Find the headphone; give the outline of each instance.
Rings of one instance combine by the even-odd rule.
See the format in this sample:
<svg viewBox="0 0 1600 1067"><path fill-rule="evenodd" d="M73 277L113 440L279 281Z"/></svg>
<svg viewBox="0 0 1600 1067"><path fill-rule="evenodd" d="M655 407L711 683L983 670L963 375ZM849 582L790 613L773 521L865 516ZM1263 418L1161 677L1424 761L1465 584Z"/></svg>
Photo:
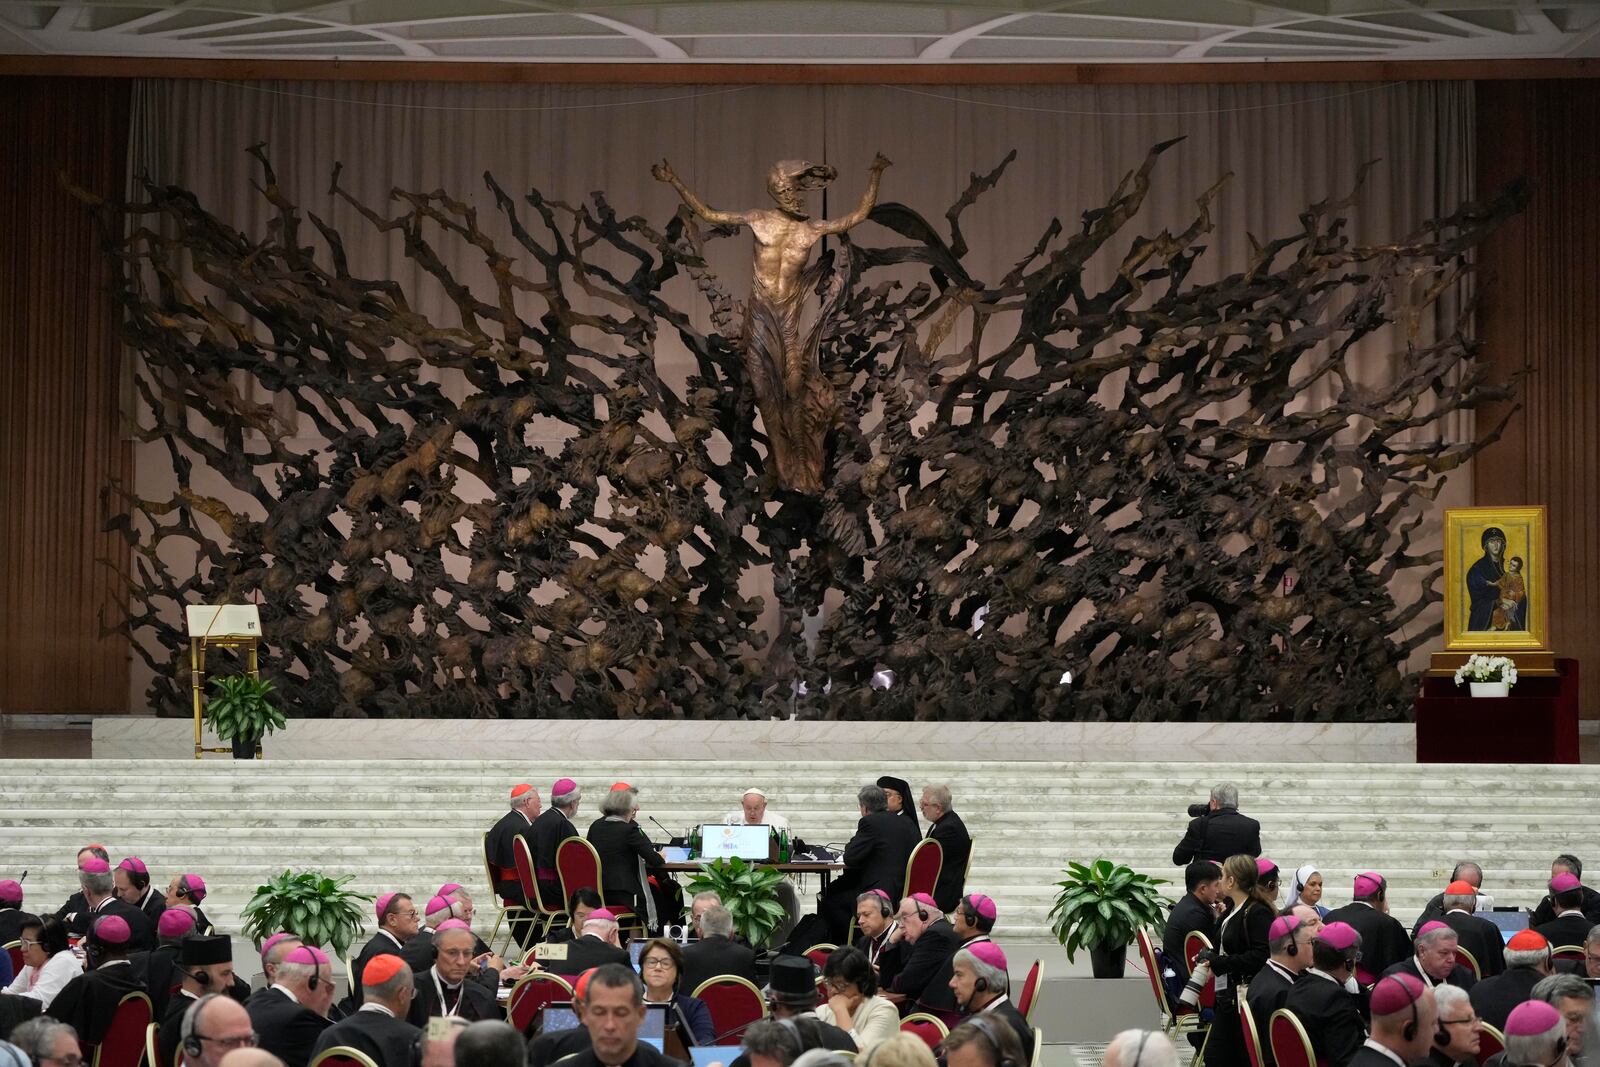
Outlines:
<svg viewBox="0 0 1600 1067"><path fill-rule="evenodd" d="M320 965L313 960L312 971L307 980L307 988L310 990L317 990L320 980L319 974L320 970Z"/></svg>
<svg viewBox="0 0 1600 1067"><path fill-rule="evenodd" d="M193 981L203 989L207 989L210 985L211 981L211 976L208 971L202 970L196 972L188 970L180 966L175 966L176 970L185 977Z"/></svg>
<svg viewBox="0 0 1600 1067"><path fill-rule="evenodd" d="M887 896L877 892L870 892L862 895L871 897L879 908L880 914L883 918L889 918L895 914L895 909L891 902Z"/></svg>
<svg viewBox="0 0 1600 1067"><path fill-rule="evenodd" d="M203 1043L200 1035L195 1032L199 1017L203 1012L205 1004L221 994L209 993L200 998L184 1012L180 1028L181 1047L186 1054L192 1057L199 1057L203 1052Z"/></svg>
<svg viewBox="0 0 1600 1067"><path fill-rule="evenodd" d="M1000 1037L993 1028L993 1021L981 1014L974 1014L962 1021L971 1024L983 1035L984 1040L989 1046L996 1061L996 1067L1020 1067L1003 1052ZM1142 1053L1143 1043L1141 1040L1140 1050ZM1137 1060L1131 1067L1137 1067Z"/></svg>

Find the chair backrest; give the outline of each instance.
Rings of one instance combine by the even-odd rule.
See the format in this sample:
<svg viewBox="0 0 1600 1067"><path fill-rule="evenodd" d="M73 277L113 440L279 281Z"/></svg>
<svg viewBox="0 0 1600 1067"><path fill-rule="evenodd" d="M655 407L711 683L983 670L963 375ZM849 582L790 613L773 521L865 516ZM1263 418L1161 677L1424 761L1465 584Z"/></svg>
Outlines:
<svg viewBox="0 0 1600 1067"><path fill-rule="evenodd" d="M804 951L803 955L812 961L814 965L820 969L825 966L830 955L837 950L839 946L829 943L819 943L808 948Z"/></svg>
<svg viewBox="0 0 1600 1067"><path fill-rule="evenodd" d="M912 1033L926 1043L931 1050L935 1049L948 1033L948 1029L940 1019L927 1013L915 1012L906 1016L901 1020L899 1029L903 1032Z"/></svg>
<svg viewBox="0 0 1600 1067"><path fill-rule="evenodd" d="M348 1046L335 1046L324 1051L312 1060L309 1067L379 1067L374 1060L359 1050Z"/></svg>
<svg viewBox="0 0 1600 1067"><path fill-rule="evenodd" d="M767 1016L768 1011L765 999L755 984L740 976L720 975L705 980L691 994L705 1002L711 1017L715 1034L714 1044L736 1044L749 1024Z"/></svg>
<svg viewBox="0 0 1600 1067"><path fill-rule="evenodd" d="M1584 961L1586 957L1584 946L1580 945L1568 945L1552 948L1552 955L1553 959L1576 961Z"/></svg>
<svg viewBox="0 0 1600 1067"><path fill-rule="evenodd" d="M1295 1014L1286 1007L1273 1012L1269 1024L1269 1037L1272 1054L1278 1067L1316 1067L1315 1053L1305 1029Z"/></svg>
<svg viewBox="0 0 1600 1067"><path fill-rule="evenodd" d="M1042 982L1042 961L1036 958L1025 978L1016 1001L1016 1007L1025 1020L1031 1020L1031 1013L1038 998L1038 992Z"/></svg>
<svg viewBox="0 0 1600 1067"><path fill-rule="evenodd" d="M1212 947L1210 939L1204 934L1198 931L1191 931L1185 936L1184 943L1185 964L1188 970L1192 972L1195 965L1195 959L1199 952ZM1198 1005L1202 1009L1212 1009L1215 1004L1215 981L1214 977L1207 981L1200 991Z"/></svg>
<svg viewBox="0 0 1600 1067"><path fill-rule="evenodd" d="M573 996L572 986L561 976L545 972L532 972L517 981L506 1002L507 1021L525 1036L541 1009L552 1002L572 1000Z"/></svg>
<svg viewBox="0 0 1600 1067"><path fill-rule="evenodd" d="M482 835L484 867L487 881L492 893L496 893L496 898L500 900L495 888L500 881L507 880L511 875L493 863L490 859L488 853L488 840L489 834L486 830Z"/></svg>
<svg viewBox="0 0 1600 1067"><path fill-rule="evenodd" d="M1490 1057L1504 1051L1505 1039L1503 1031L1484 1021L1481 1025L1479 1063L1487 1062Z"/></svg>
<svg viewBox="0 0 1600 1067"><path fill-rule="evenodd" d="M1260 1035L1251 1009L1245 997L1239 997L1237 1001L1243 1039L1250 1067L1262 1067Z"/></svg>
<svg viewBox="0 0 1600 1067"><path fill-rule="evenodd" d="M1044 1036L1042 1028L1038 1027L1033 1027L1034 1038L1031 1058L1030 1061L1030 1067L1042 1067L1042 1049L1044 1041Z"/></svg>
<svg viewBox="0 0 1600 1067"><path fill-rule="evenodd" d="M1156 956L1153 944L1147 931L1142 927L1136 931L1136 941L1156 1000L1157 1006L1164 1020L1171 1021L1174 1015L1161 974L1161 968Z"/></svg>
<svg viewBox="0 0 1600 1067"><path fill-rule="evenodd" d="M598 853L588 841L580 837L574 836L562 840L557 847L556 862L563 900L571 900L573 893L582 888L594 889L604 901L604 892L601 883L601 868Z"/></svg>
<svg viewBox="0 0 1600 1067"><path fill-rule="evenodd" d="M1469 968L1475 979L1481 979L1482 975L1480 964L1473 954L1465 948L1458 945L1456 952L1457 964Z"/></svg>
<svg viewBox="0 0 1600 1067"><path fill-rule="evenodd" d="M943 862L943 847L936 839L924 838L912 851L907 863L905 885L902 899L917 893L924 893L932 895L937 885Z"/></svg>
<svg viewBox="0 0 1600 1067"><path fill-rule="evenodd" d="M546 916L565 914L565 908L561 902L547 902L540 891L538 880L535 876L530 847L526 839L518 835L513 842L513 852L515 863L515 873L528 907Z"/></svg>
<svg viewBox="0 0 1600 1067"><path fill-rule="evenodd" d="M152 1004L147 994L141 991L126 993L120 1000L104 1036L94 1052L93 1067L140 1067L144 1057L144 1036L153 1019Z"/></svg>
<svg viewBox="0 0 1600 1067"><path fill-rule="evenodd" d="M158 1033L158 1026L153 1021L146 1026L145 1041L145 1057L148 1067L170 1067L161 1058L157 1039Z"/></svg>
<svg viewBox="0 0 1600 1067"><path fill-rule="evenodd" d="M2 945L9 955L13 974L19 974L24 964L20 940L15 940Z"/></svg>

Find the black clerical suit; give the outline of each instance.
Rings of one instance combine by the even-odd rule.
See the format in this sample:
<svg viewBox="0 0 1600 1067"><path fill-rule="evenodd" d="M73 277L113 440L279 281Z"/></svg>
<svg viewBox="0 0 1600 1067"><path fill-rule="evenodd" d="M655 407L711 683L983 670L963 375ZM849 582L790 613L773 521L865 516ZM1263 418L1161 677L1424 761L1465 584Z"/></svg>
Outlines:
<svg viewBox="0 0 1600 1067"><path fill-rule="evenodd" d="M502 816L486 835L484 840L485 858L508 877L495 881L494 890L501 898L526 904L519 880L516 876L514 842L520 836L528 842L530 860L533 856L532 828L533 822L520 809L512 809Z"/></svg>
<svg viewBox="0 0 1600 1067"><path fill-rule="evenodd" d="M960 940L951 924L941 916L926 925L919 937L910 947L903 967L887 991L902 994L913 1004L923 996L933 978L954 954Z"/></svg>
<svg viewBox="0 0 1600 1067"><path fill-rule="evenodd" d="M1211 860L1220 864L1230 856L1240 853L1259 858L1261 850L1259 821L1242 814L1235 808L1218 808L1191 820L1184 837L1176 847L1173 854L1173 864L1184 866L1197 859Z"/></svg>
<svg viewBox="0 0 1600 1067"><path fill-rule="evenodd" d="M893 920L877 938L868 938L859 927L854 929L850 944L866 954L870 963L877 967L879 987L887 987L904 966L906 944L903 940L890 943L890 938L898 928L898 920Z"/></svg>
<svg viewBox="0 0 1600 1067"><path fill-rule="evenodd" d="M64 921L70 934L87 935L93 923L103 917L113 915L121 916L128 924L131 936L128 945L129 951L146 951L156 947L157 941L155 926L142 910L121 900L113 894L91 909L86 905Z"/></svg>
<svg viewBox="0 0 1600 1067"><path fill-rule="evenodd" d="M165 896L153 886L149 886L142 897L135 905L146 917L150 923L153 930L158 926L160 919L166 909Z"/></svg>
<svg viewBox="0 0 1600 1067"><path fill-rule="evenodd" d="M981 1014L1002 1020L1009 1024L1018 1037L1024 1052L1025 1062L1032 1056L1033 1043L1034 1039L1031 1027L1008 996L1003 996L991 1002L975 1014Z"/></svg>
<svg viewBox="0 0 1600 1067"><path fill-rule="evenodd" d="M71 893L63 905L55 911L55 917L68 927L69 932L80 934L84 932L81 928L74 930L74 924L79 916L84 915L88 909L87 899L81 890ZM1554 917L1553 911L1549 917Z"/></svg>
<svg viewBox="0 0 1600 1067"><path fill-rule="evenodd" d="M529 1042L525 1067L545 1067L569 1055L591 1049L592 1042L587 1028L581 1024L564 1030L541 1033Z"/></svg>
<svg viewBox="0 0 1600 1067"><path fill-rule="evenodd" d="M122 998L129 993L145 991L137 974L126 959L109 960L97 968L75 977L57 994L45 1014L72 1025L81 1041L96 1045L103 1039Z"/></svg>
<svg viewBox="0 0 1600 1067"><path fill-rule="evenodd" d="M1216 914L1212 907L1202 902L1191 893L1187 893L1174 904L1163 932L1162 948L1168 962L1180 979L1186 981L1189 973L1184 948L1184 941L1189 933L1196 932L1204 934L1210 943L1216 945Z"/></svg>
<svg viewBox="0 0 1600 1067"><path fill-rule="evenodd" d="M1268 935L1276 910L1259 899L1250 898L1219 921L1217 954L1212 961L1212 970L1217 979L1215 1005L1216 1017L1207 1040L1206 1061L1214 1067L1244 1067L1248 1060L1239 1019L1237 998L1240 988L1250 983L1269 958Z"/></svg>
<svg viewBox="0 0 1600 1067"><path fill-rule="evenodd" d="M412 1062L412 1049L422 1031L407 1021L393 1017L375 1005L367 1005L326 1029L318 1040L313 1051L313 1058L328 1049L338 1046L351 1047L368 1055L381 1067L408 1067Z"/></svg>
<svg viewBox="0 0 1600 1067"><path fill-rule="evenodd" d="M857 1049L856 1041L844 1030L832 1024L826 1023L817 1018L814 1012L805 1012L791 1018L797 1023L797 1032L801 1039L802 1051L809 1051L817 1048L855 1053ZM750 1061L747 1053L742 1052L730 1062L729 1067L749 1067Z"/></svg>
<svg viewBox="0 0 1600 1067"><path fill-rule="evenodd" d="M1536 932L1545 937L1553 950L1574 945L1582 946L1590 930L1596 924L1580 911L1570 911L1531 928Z"/></svg>
<svg viewBox="0 0 1600 1067"><path fill-rule="evenodd" d="M954 911L964 892L964 880L972 846L972 840L960 816L955 811L947 811L930 825L926 837L940 843L942 851L942 867L932 894L940 909L948 913Z"/></svg>
<svg viewBox="0 0 1600 1067"><path fill-rule="evenodd" d="M451 989L432 967L415 975L415 993L406 1019L421 1029L430 1017L455 1015L474 1021L503 1020L506 1014L496 998L496 988L474 979L469 973L458 989Z"/></svg>
<svg viewBox="0 0 1600 1067"><path fill-rule="evenodd" d="M361 978L367 963L377 956L388 954L403 957L403 945L395 936L384 930L380 929L361 950L351 962L348 978L349 992L343 1003L343 1007L347 1014L355 1011L363 1002L363 990Z"/></svg>
<svg viewBox="0 0 1600 1067"><path fill-rule="evenodd" d="M289 1067L306 1067L322 1034L333 1023L300 1003L290 994L278 986L268 986L252 994L244 1004L251 1021L252 1028L258 1035L260 1048L277 1056Z"/></svg>
<svg viewBox="0 0 1600 1067"><path fill-rule="evenodd" d="M420 975L434 965L436 957L436 949L434 945L434 930L423 927L402 945L397 953L415 975Z"/></svg>
<svg viewBox="0 0 1600 1067"><path fill-rule="evenodd" d="M1361 1047L1357 1049L1347 1065L1334 1064L1329 1067L1397 1067L1395 1059L1372 1047L1367 1041L1363 1040Z"/></svg>
<svg viewBox="0 0 1600 1067"><path fill-rule="evenodd" d="M613 1067L688 1067L682 1062L667 1056L653 1047L640 1041L636 1046L632 1055ZM591 1044L564 1061L564 1067L605 1067L594 1052Z"/></svg>
<svg viewBox="0 0 1600 1067"><path fill-rule="evenodd" d="M4 945L20 939L21 927L27 923L37 921L37 917L29 913L13 908L0 909L0 945Z"/></svg>
<svg viewBox="0 0 1600 1067"><path fill-rule="evenodd" d="M1439 980L1423 973L1414 955L1390 967L1384 972L1384 976L1400 974L1406 974L1418 979L1428 988L1441 984ZM1469 992L1476 985L1477 980L1470 969L1461 965L1455 965L1443 984L1448 984Z"/></svg>
<svg viewBox="0 0 1600 1067"><path fill-rule="evenodd" d="M1391 916L1362 901L1354 902L1334 910L1324 917L1324 923L1343 922L1354 928L1361 937L1361 955L1359 970L1375 977L1380 975L1390 967L1412 955L1413 947L1404 927Z"/></svg>
<svg viewBox="0 0 1600 1067"><path fill-rule="evenodd" d="M1303 977L1281 967L1270 958L1249 984L1246 999L1251 1015L1256 1027L1262 1067L1271 1067L1274 1062L1271 1052L1268 1027L1271 1015L1285 1006L1289 991ZM1300 947L1299 952L1309 952L1309 947Z"/></svg>
<svg viewBox="0 0 1600 1067"><path fill-rule="evenodd" d="M926 983L922 993L916 1002L917 1009L937 1015L948 1024L960 1015L960 1009L956 1001L955 993L949 984L954 975L953 966L954 955L961 950L992 939L989 935L978 933L956 944L935 973Z"/></svg>
<svg viewBox="0 0 1600 1067"><path fill-rule="evenodd" d="M1587 886L1582 886L1580 909L1592 924L1600 924L1600 893ZM1555 905L1553 898L1548 895L1543 898L1530 917L1530 927L1537 927L1556 918L1559 910ZM1558 944L1552 941L1552 946Z"/></svg>
<svg viewBox="0 0 1600 1067"><path fill-rule="evenodd" d="M196 1003L199 998L181 989L170 997L165 1011L160 1018L156 1043L161 1062L168 1065L174 1064L181 1044L182 1020L189 1007Z"/></svg>
<svg viewBox="0 0 1600 1067"><path fill-rule="evenodd" d="M1508 1016L1516 1006L1530 999L1533 987L1545 976L1533 967L1510 967L1500 975L1477 983L1469 993L1472 1006L1481 1020L1503 1031Z"/></svg>
<svg viewBox="0 0 1600 1067"><path fill-rule="evenodd" d="M1314 969L1307 972L1289 989L1283 1006L1295 1014L1304 1027L1316 1057L1334 1067L1345 1067L1356 1055L1366 1038L1365 1027L1356 998L1328 974ZM1266 1020L1258 1020L1264 1041L1268 1040Z"/></svg>
<svg viewBox="0 0 1600 1067"><path fill-rule="evenodd" d="M585 934L566 943L567 954L565 959L547 958L539 961L546 971L563 976L577 975L590 968L610 963L618 963L632 968L630 956L626 950L611 944L591 934Z"/></svg>
<svg viewBox="0 0 1600 1067"><path fill-rule="evenodd" d="M179 952L179 944L162 944L152 951L135 953L129 956L130 964L151 997L153 1022L163 1019L170 999L182 976L176 970Z"/></svg>
<svg viewBox="0 0 1600 1067"><path fill-rule="evenodd" d="M559 808L545 808L535 819L526 836L530 842L535 876L541 895L550 902L563 900L556 861L557 849L561 841L578 835L575 827Z"/></svg>
<svg viewBox="0 0 1600 1067"><path fill-rule="evenodd" d="M710 936L683 947L683 970L679 985L681 991L691 994L704 980L721 975L736 975L758 984L756 972L756 954L752 948L725 936Z"/></svg>
<svg viewBox="0 0 1600 1067"><path fill-rule="evenodd" d="M920 838L912 821L884 810L862 817L843 854L844 872L831 883L818 912L826 924L830 940L836 944L843 941L855 909L856 897L878 888L887 893L892 901L898 901L904 889L907 863Z"/></svg>
<svg viewBox="0 0 1600 1067"><path fill-rule="evenodd" d="M1489 978L1501 973L1505 970L1504 951L1504 939L1499 929L1494 924L1471 913L1458 909L1445 914L1439 919L1456 932L1460 948L1467 950L1478 963L1481 978Z"/></svg>

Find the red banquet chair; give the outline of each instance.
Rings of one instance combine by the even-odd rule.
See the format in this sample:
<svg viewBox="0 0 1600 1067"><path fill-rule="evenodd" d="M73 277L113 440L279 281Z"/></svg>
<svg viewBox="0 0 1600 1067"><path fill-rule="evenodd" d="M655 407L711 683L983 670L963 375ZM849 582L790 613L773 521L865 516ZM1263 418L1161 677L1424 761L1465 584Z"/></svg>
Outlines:
<svg viewBox="0 0 1600 1067"><path fill-rule="evenodd" d="M1016 1007L1025 1020L1031 1020L1031 1013L1037 1002L1039 989L1042 983L1042 961L1036 958L1026 976L1016 1000Z"/></svg>
<svg viewBox="0 0 1600 1067"><path fill-rule="evenodd" d="M495 898L498 903L496 919L493 925L488 943L492 948L497 944L499 932L503 923L507 924L526 913L527 909L516 901L501 897L496 891ZM488 832L483 835L484 847L484 866L491 892L495 892L495 888L500 882L518 879L517 871L508 871L491 862L488 858L487 845ZM507 947L510 941L508 932Z"/></svg>
<svg viewBox="0 0 1600 1067"><path fill-rule="evenodd" d="M1316 1057L1307 1033L1296 1015L1286 1007L1273 1012L1269 1024L1269 1037L1271 1050L1278 1067L1318 1067L1319 1062Z"/></svg>
<svg viewBox="0 0 1600 1067"><path fill-rule="evenodd" d="M153 1011L150 999L144 992L136 991L125 994L118 1003L109 1026L101 1042L95 1046L91 1062L93 1067L140 1067L144 1059L146 1032L152 1021Z"/></svg>
<svg viewBox="0 0 1600 1067"><path fill-rule="evenodd" d="M1191 974L1195 966L1196 957L1200 951L1211 948L1212 944L1207 936L1198 931L1190 931L1186 936L1184 942L1185 963ZM1215 979L1213 975L1200 991L1199 1004L1200 1009L1213 1009L1215 1004Z"/></svg>
<svg viewBox="0 0 1600 1067"><path fill-rule="evenodd" d="M574 836L565 839L558 844L556 856L557 870L564 900L571 900L573 893L582 888L594 889L605 901L606 895L601 879L601 866L597 851L586 839ZM604 906L615 915L620 925L642 927L642 923L630 906L608 903Z"/></svg>
<svg viewBox="0 0 1600 1067"><path fill-rule="evenodd" d="M516 982L507 1000L507 1021L526 1037L539 1012L552 1003L572 1000L574 993L572 986L561 976L545 972L532 972Z"/></svg>
<svg viewBox="0 0 1600 1067"><path fill-rule="evenodd" d="M1505 1039L1503 1032L1499 1029L1487 1023L1481 1023L1479 1059L1480 1063L1488 1062L1489 1058L1504 1051Z"/></svg>
<svg viewBox="0 0 1600 1067"><path fill-rule="evenodd" d="M920 893L932 895L937 884L943 863L943 850L939 842L930 838L921 841L913 850L907 863L905 886L901 899Z"/></svg>
<svg viewBox="0 0 1600 1067"><path fill-rule="evenodd" d="M760 990L750 980L734 975L721 975L706 979L691 994L705 1002L711 1016L716 1037L713 1043L720 1045L738 1044L747 1026L768 1015L767 1004Z"/></svg>
<svg viewBox="0 0 1600 1067"><path fill-rule="evenodd" d="M828 943L819 943L806 949L802 954L807 958L820 970L825 966L831 954L837 950L839 946Z"/></svg>
<svg viewBox="0 0 1600 1067"><path fill-rule="evenodd" d="M1566 945L1554 947L1551 952L1552 958L1556 960L1573 961L1584 961L1586 957L1584 945Z"/></svg>
<svg viewBox="0 0 1600 1067"><path fill-rule="evenodd" d="M535 938L542 941L555 926L559 918L564 923L570 920L561 901L551 902L543 898L535 872L531 850L526 840L519 836L513 842L517 878L524 893L524 899L532 903L525 911L535 919Z"/></svg>
<svg viewBox="0 0 1600 1067"><path fill-rule="evenodd" d="M932 1015L920 1012L915 1012L903 1017L899 1028L901 1032L910 1033L922 1040L933 1051L948 1034L948 1029L943 1021Z"/></svg>
<svg viewBox="0 0 1600 1067"><path fill-rule="evenodd" d="M380 1067L375 1061L359 1050L346 1046L336 1046L326 1050L311 1061L309 1067Z"/></svg>
<svg viewBox="0 0 1600 1067"><path fill-rule="evenodd" d="M1245 1047L1250 1067L1263 1067L1259 1031L1256 1025L1253 1014L1245 998L1238 999L1238 1008Z"/></svg>
<svg viewBox="0 0 1600 1067"><path fill-rule="evenodd" d="M1156 955L1156 950L1147 931L1142 928L1136 931L1136 940L1147 976L1150 982L1158 1009L1162 1017L1162 1032L1170 1036L1181 1036L1207 1029L1200 1021L1197 1013L1183 1005L1174 1005L1169 996L1161 976L1161 967Z"/></svg>
<svg viewBox="0 0 1600 1067"><path fill-rule="evenodd" d="M7 942L3 947L9 955L13 974L19 974L24 965L20 940Z"/></svg>

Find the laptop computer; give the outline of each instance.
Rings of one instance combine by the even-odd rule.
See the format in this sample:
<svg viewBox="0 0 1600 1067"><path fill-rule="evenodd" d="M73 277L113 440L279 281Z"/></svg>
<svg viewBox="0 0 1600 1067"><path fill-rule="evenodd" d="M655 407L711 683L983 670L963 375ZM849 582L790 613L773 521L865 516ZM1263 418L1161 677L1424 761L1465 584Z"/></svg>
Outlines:
<svg viewBox="0 0 1600 1067"><path fill-rule="evenodd" d="M1513 911L1488 911L1475 913L1480 917L1487 920L1499 928L1504 942L1508 942L1516 933L1528 928L1531 916L1529 912L1522 910Z"/></svg>
<svg viewBox="0 0 1600 1067"><path fill-rule="evenodd" d="M581 1023L571 1002L557 1002L544 1006L542 1018L542 1032L547 1033L575 1029Z"/></svg>
<svg viewBox="0 0 1600 1067"><path fill-rule="evenodd" d="M729 1064L742 1053L742 1045L711 1045L692 1047L688 1049L695 1067L707 1067L714 1063Z"/></svg>
<svg viewBox="0 0 1600 1067"><path fill-rule="evenodd" d="M682 863L691 861L691 853L687 847L673 846L668 845L661 849L664 860L668 863Z"/></svg>
<svg viewBox="0 0 1600 1067"><path fill-rule="evenodd" d="M722 858L735 858L764 861L768 859L770 852L771 827L765 824L743 825L703 824L701 828L701 858L707 860Z"/></svg>

